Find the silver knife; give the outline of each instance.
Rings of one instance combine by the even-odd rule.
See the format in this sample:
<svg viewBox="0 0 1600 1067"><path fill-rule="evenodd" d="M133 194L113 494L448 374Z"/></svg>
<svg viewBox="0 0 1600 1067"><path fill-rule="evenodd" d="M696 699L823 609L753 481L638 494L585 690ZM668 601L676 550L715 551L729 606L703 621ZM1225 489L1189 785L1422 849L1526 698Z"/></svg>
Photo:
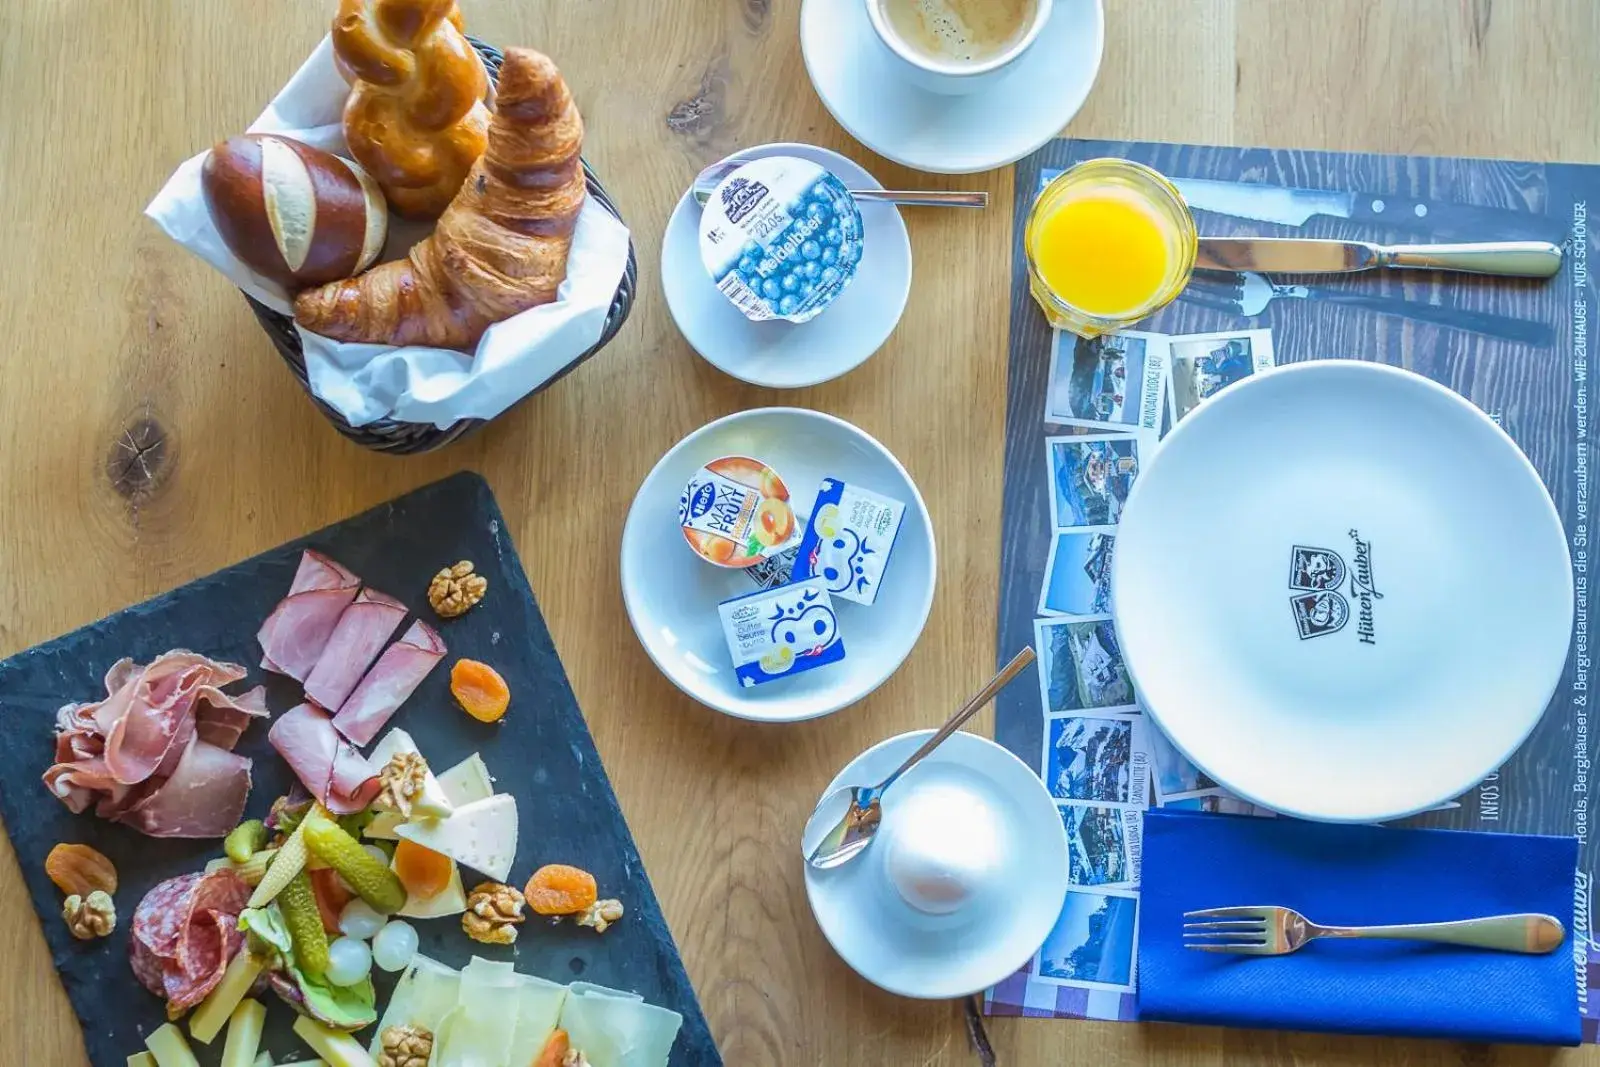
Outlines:
<svg viewBox="0 0 1600 1067"><path fill-rule="evenodd" d="M1562 252L1558 246L1543 241L1512 241L1447 244L1380 245L1368 242L1289 238L1200 238L1197 264L1198 269L1279 273L1346 273L1378 268L1428 269L1513 277L1549 278L1561 270Z"/></svg>

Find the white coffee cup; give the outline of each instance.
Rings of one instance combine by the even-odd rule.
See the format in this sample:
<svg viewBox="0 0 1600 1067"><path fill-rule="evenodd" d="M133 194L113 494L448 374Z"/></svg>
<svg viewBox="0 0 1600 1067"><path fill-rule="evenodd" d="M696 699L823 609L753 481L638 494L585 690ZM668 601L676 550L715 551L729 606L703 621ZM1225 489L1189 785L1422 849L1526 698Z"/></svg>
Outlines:
<svg viewBox="0 0 1600 1067"><path fill-rule="evenodd" d="M911 83L928 91L945 95L963 95L978 91L992 85L1010 72L1035 41L1051 16L1054 0L1035 0L1030 23L1002 51L979 60L937 56L916 47L897 32L884 8L896 0L863 0L872 28L895 68Z"/></svg>

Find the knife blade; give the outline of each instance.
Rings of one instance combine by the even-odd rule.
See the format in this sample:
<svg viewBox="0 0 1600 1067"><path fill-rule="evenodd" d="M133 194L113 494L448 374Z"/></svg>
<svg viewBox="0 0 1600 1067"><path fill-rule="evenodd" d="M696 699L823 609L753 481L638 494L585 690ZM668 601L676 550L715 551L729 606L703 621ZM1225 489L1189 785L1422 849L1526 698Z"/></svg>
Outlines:
<svg viewBox="0 0 1600 1067"><path fill-rule="evenodd" d="M1567 230L1565 224L1535 212L1418 200L1401 196L1363 191L1333 191L1197 178L1171 178L1191 208L1229 217L1299 227L1318 217L1338 218L1440 237L1445 235L1483 238L1509 236L1535 236L1551 241L1564 240Z"/></svg>
<svg viewBox="0 0 1600 1067"><path fill-rule="evenodd" d="M1536 241L1481 242L1467 244L1379 245L1367 242L1292 238L1200 238L1196 265L1198 269L1302 274L1347 273L1383 267L1439 270L1512 277L1545 278L1554 276L1561 269L1562 251L1551 243Z"/></svg>

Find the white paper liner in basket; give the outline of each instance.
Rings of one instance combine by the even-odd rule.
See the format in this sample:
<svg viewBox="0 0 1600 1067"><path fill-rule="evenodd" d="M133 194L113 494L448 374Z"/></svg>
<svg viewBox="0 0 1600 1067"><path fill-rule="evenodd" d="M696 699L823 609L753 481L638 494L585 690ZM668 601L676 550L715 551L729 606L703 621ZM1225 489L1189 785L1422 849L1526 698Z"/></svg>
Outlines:
<svg viewBox="0 0 1600 1067"><path fill-rule="evenodd" d="M436 348L339 343L298 328L313 392L357 428L384 417L445 427L463 419L491 419L561 371L599 340L628 258L629 232L621 222L590 198L580 211L568 260L568 271L555 302L531 309L490 327L472 355ZM204 152L181 164L145 211L170 237L224 274L243 291L281 314L293 314L288 294L281 286L252 272L231 254L211 220L200 185ZM348 158L341 119L348 88L336 69L330 39L326 37L250 128L250 132L275 132ZM381 262L400 258L432 229L393 218Z"/></svg>

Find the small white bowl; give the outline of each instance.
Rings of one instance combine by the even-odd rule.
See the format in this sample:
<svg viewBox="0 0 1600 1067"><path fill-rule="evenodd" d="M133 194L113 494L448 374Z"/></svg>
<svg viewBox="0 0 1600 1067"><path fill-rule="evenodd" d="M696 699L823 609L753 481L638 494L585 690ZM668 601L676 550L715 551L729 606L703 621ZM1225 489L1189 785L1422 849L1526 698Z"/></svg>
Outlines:
<svg viewBox="0 0 1600 1067"><path fill-rule="evenodd" d="M1540 477L1512 440L1468 400L1426 378L1378 363L1321 359L1251 376L1206 400L1178 424L1134 483L1120 519L1112 579L1113 608L1122 656L1148 713L1186 756L1215 781L1252 803L1302 818L1343 822L1381 822L1425 810L1466 792L1507 760L1538 723L1562 677L1572 633L1573 583L1566 534Z"/></svg>
<svg viewBox="0 0 1600 1067"><path fill-rule="evenodd" d="M999 80L965 96L942 95L914 85L873 30L865 0L803 0L800 23L801 48L809 76L821 100L841 126L872 151L916 170L945 173L971 173L1009 165L1057 136L1084 104L1099 71L1104 43L1103 0L1055 0L1049 18L1025 54Z"/></svg>
<svg viewBox="0 0 1600 1067"><path fill-rule="evenodd" d="M622 590L630 621L647 654L675 685L707 706L737 717L762 721L796 721L825 715L860 701L892 675L914 646L931 610L936 578L936 552L930 516L910 475L888 450L861 429L828 414L797 408L764 408L735 413L700 428L675 445L649 473L635 496L623 532L621 552ZM837 598L833 602L846 653L843 661L749 688L739 686L716 609L719 602L758 588L743 570L718 567L698 557L683 537L677 522L678 500L692 474L705 462L725 455L747 455L768 463L783 479L799 514L807 514L823 477L836 477L904 503L905 513L875 604L868 606Z"/></svg>
<svg viewBox="0 0 1600 1067"><path fill-rule="evenodd" d="M803 388L841 376L863 363L884 344L905 310L911 283L911 251L906 226L894 204L861 203L863 231L862 258L853 280L823 312L807 323L749 321L716 287L703 265L699 248L700 207L689 190L680 199L668 223L662 243L661 274L669 311L690 345L713 366L742 381L773 388ZM848 188L882 189L882 185L858 164L832 151L804 144L774 143L735 152L743 160L783 154L812 160L836 174Z"/></svg>
<svg viewBox="0 0 1600 1067"><path fill-rule="evenodd" d="M981 736L958 731L894 785L884 798L884 821L874 842L854 860L833 870L804 869L808 898L820 928L837 953L864 978L893 994L916 998L941 999L962 997L989 988L1026 964L1039 949L1060 915L1069 882L1068 844L1060 812L1037 774L1005 749ZM917 813L916 791L937 789L968 793L979 799L999 840L972 842L973 857L965 863L945 863L952 882L959 883L961 903L947 910L928 898L914 905L895 877L928 868L945 850L927 845L922 829L905 823ZM887 739L858 756L823 790L823 796L845 785L872 784L884 779L934 731L922 730ZM906 845L916 849L912 862L905 862Z"/></svg>

